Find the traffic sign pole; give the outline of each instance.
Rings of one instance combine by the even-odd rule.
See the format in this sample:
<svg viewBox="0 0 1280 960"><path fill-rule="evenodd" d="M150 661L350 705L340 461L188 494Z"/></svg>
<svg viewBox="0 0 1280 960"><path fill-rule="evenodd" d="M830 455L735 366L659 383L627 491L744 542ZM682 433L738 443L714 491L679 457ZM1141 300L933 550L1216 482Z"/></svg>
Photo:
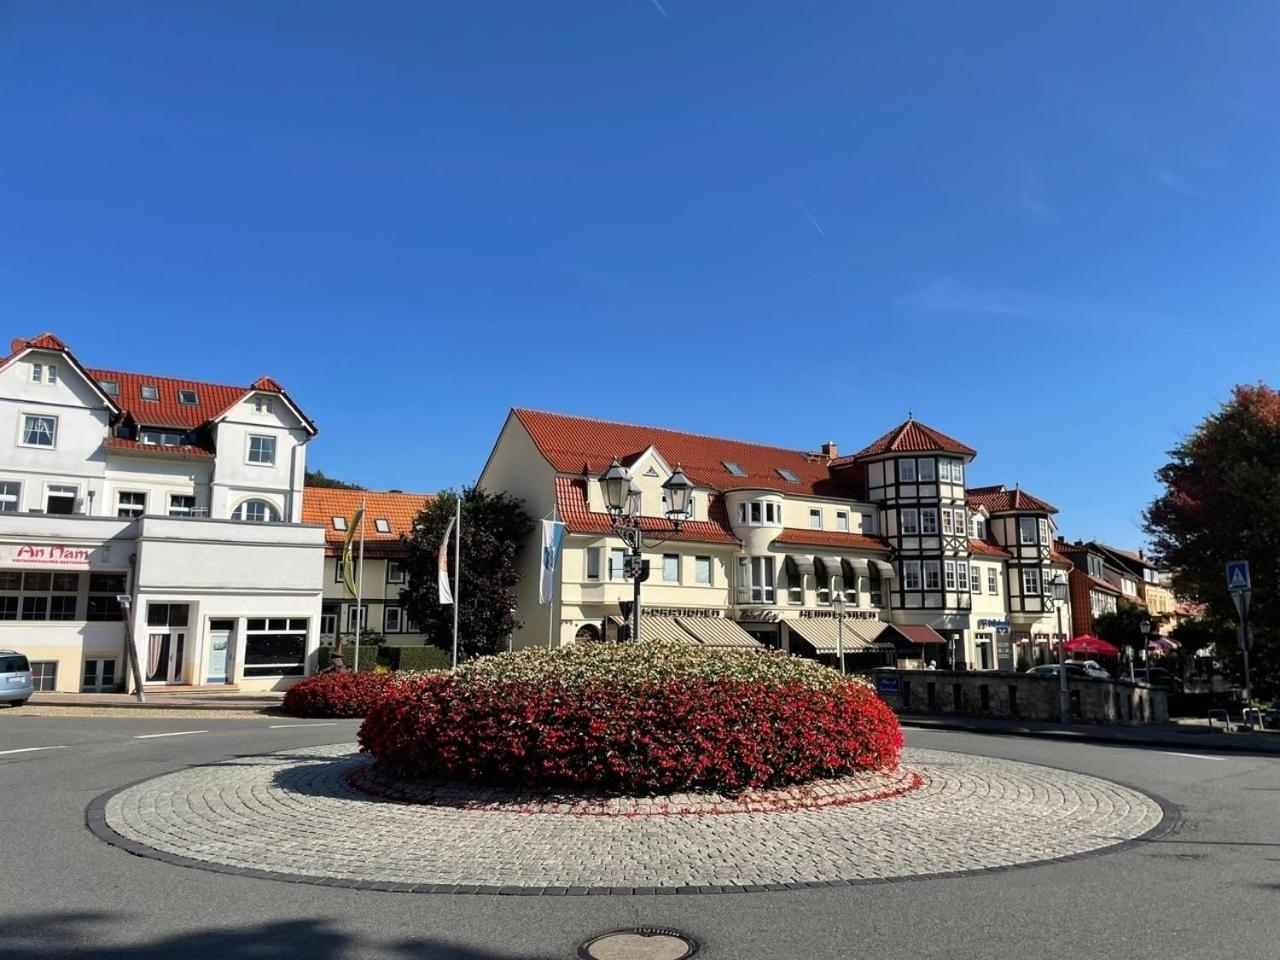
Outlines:
<svg viewBox="0 0 1280 960"><path fill-rule="evenodd" d="M1246 705L1245 710L1245 722L1248 723L1249 712L1252 708L1252 698L1249 656L1251 641L1249 630L1249 609L1251 594L1251 576L1248 561L1231 561L1226 566L1226 576L1228 589L1235 604L1239 618L1238 636L1243 658Z"/></svg>

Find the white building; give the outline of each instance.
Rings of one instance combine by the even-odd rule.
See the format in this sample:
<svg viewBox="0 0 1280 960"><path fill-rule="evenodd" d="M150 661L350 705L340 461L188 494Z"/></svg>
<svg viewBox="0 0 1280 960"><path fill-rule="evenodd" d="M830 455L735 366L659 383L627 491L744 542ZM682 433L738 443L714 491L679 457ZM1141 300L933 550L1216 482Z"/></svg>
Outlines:
<svg viewBox="0 0 1280 960"><path fill-rule="evenodd" d="M639 493L643 523L651 532L644 551L651 572L642 589L642 632L711 645L768 645L804 656L831 658L841 638L855 665L865 667L887 660L948 662L962 668L1015 669L1019 646L1031 656L1036 640L1059 632L1049 584L1071 564L1052 550L1054 508L1034 497L999 495L1004 488L967 489L965 476L976 451L911 418L852 456L839 456L833 442L812 453L661 429L518 409L509 414L478 484L523 499L533 517L555 516L567 525L553 608L538 604L540 552L536 533L523 552L516 646L592 641L615 636L633 588L625 570L623 545L611 527L597 479L614 458L628 471ZM691 518L673 535L666 520L663 485L678 464L695 486ZM838 621L836 599L843 598L844 620ZM1063 633L1071 619L1063 605Z"/></svg>
<svg viewBox="0 0 1280 960"><path fill-rule="evenodd" d="M312 668L320 624L325 531L301 523L305 448L317 429L275 381L265 377L244 388L84 367L56 336L14 340L9 356L0 360L0 592L0 646L28 654L42 690L116 689L127 681L126 637L131 635L146 685L233 685L248 689L279 689ZM118 598L127 597L127 623Z"/></svg>

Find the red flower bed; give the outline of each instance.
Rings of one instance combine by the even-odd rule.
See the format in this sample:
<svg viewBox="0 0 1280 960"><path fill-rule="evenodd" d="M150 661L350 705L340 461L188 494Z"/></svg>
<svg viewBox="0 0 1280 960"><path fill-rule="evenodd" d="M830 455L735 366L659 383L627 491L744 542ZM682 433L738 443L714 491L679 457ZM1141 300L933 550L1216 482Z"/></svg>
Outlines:
<svg viewBox="0 0 1280 960"><path fill-rule="evenodd" d="M421 677L416 685L392 690L370 710L358 736L361 744L388 773L412 777L428 776L507 783L579 785L633 793L707 789L730 791L787 785L896 766L903 740L896 716L865 684L836 678L819 686L792 677L776 681L719 676L678 676L661 680L563 682L552 679L480 679L454 673Z"/></svg>
<svg viewBox="0 0 1280 960"><path fill-rule="evenodd" d="M388 674L333 672L314 675L295 684L287 690L283 699L283 708L286 713L299 717L334 717L345 718L365 716L374 704L384 699L391 691L410 686L416 678Z"/></svg>

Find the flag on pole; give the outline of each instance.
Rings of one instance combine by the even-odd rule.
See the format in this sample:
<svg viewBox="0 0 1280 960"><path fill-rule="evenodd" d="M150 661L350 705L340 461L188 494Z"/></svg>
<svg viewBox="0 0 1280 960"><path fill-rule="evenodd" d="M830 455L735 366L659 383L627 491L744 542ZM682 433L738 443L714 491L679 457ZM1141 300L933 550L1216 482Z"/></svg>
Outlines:
<svg viewBox="0 0 1280 960"><path fill-rule="evenodd" d="M540 605L552 602L555 589L555 579L563 538L565 524L562 522L543 519L542 524L542 554L540 574Z"/></svg>
<svg viewBox="0 0 1280 960"><path fill-rule="evenodd" d="M354 598L357 594L357 588L355 580L355 568L353 552L356 531L362 528L362 519L364 511L363 505L355 513L348 526L342 555L343 575L343 583L348 595Z"/></svg>
<svg viewBox="0 0 1280 960"><path fill-rule="evenodd" d="M438 579L439 601L440 605L452 605L454 601L453 592L449 583L448 564L448 550L451 536L455 523L456 517L451 517L442 538L438 555Z"/></svg>

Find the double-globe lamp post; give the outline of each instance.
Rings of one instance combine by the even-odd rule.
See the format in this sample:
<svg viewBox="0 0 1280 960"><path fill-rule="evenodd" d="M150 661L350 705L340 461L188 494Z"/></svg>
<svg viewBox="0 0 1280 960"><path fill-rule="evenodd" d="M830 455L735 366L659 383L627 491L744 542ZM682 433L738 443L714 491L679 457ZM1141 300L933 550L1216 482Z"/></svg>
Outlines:
<svg viewBox="0 0 1280 960"><path fill-rule="evenodd" d="M633 582L633 598L631 640L640 639L641 606L640 595L643 572L644 531L642 527L640 490L634 483L630 473L614 458L607 469L598 479L612 528L628 548L627 567ZM678 464L669 478L661 485L666 497L665 517L672 525L672 534L679 531L683 522L690 518L694 486Z"/></svg>
<svg viewBox="0 0 1280 960"><path fill-rule="evenodd" d="M1061 573L1056 573L1051 583L1052 595L1054 599L1057 619L1058 651L1058 666L1060 709L1060 718L1063 723L1069 723L1071 718L1070 698L1066 665L1066 651L1065 646L1066 638L1062 625L1062 610L1068 598L1069 588L1068 583Z"/></svg>

